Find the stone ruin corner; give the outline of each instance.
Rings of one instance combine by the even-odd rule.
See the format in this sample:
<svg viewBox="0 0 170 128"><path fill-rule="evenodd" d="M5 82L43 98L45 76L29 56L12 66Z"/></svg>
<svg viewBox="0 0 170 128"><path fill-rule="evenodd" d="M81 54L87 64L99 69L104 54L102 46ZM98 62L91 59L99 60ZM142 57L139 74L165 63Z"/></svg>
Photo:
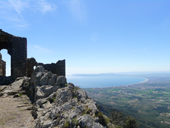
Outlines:
<svg viewBox="0 0 170 128"><path fill-rule="evenodd" d="M60 60L55 63L48 64L38 63L35 58L27 58L26 61L26 66L27 64L26 70L28 78L29 77L31 77L31 75L34 70L34 66L38 66L39 65L43 66L44 69L50 71L54 74L65 76L65 60Z"/></svg>
<svg viewBox="0 0 170 128"><path fill-rule="evenodd" d="M21 77L26 76L30 77L32 72L34 71L33 67L38 65L42 65L46 71L47 70L48 70L55 74L65 76L65 60L59 60L58 62L49 64L38 63L34 58L27 58L27 39L23 37L20 37L12 35L0 29L0 50L5 49L9 52L8 53L11 57L11 77L13 80L17 78L17 77ZM0 53L0 76L6 76L6 62L2 60L2 56Z"/></svg>

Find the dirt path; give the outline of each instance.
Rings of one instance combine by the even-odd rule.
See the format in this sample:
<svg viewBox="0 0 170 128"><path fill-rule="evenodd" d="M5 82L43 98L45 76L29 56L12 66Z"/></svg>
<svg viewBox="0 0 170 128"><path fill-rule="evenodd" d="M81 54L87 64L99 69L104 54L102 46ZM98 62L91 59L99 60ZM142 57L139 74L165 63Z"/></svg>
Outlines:
<svg viewBox="0 0 170 128"><path fill-rule="evenodd" d="M33 126L32 127L33 118L31 114L31 110L26 110L28 109L32 107L32 106L29 99L26 95L21 95L20 93L19 97L13 98L13 96L1 97L0 98L0 128L32 128Z"/></svg>

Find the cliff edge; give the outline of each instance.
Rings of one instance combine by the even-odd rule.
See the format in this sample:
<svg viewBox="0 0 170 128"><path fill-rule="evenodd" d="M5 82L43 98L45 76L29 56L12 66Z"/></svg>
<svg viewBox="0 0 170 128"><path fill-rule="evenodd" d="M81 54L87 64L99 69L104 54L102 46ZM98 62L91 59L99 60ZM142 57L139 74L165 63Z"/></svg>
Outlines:
<svg viewBox="0 0 170 128"><path fill-rule="evenodd" d="M32 126L35 128L115 128L114 124L112 124L110 119L106 116L102 114L102 112L98 109L96 104L93 99L89 98L84 90L83 90L71 83L67 83L66 77L62 76L58 76L49 71L45 70L42 66L37 66L37 67L32 74L30 78L28 77L21 77L16 79L14 83L9 86L1 86L0 93L0 97L4 97L9 95L15 97L22 97L21 95L26 93L29 97L32 102L32 107L27 107L31 109L31 113L34 119Z"/></svg>

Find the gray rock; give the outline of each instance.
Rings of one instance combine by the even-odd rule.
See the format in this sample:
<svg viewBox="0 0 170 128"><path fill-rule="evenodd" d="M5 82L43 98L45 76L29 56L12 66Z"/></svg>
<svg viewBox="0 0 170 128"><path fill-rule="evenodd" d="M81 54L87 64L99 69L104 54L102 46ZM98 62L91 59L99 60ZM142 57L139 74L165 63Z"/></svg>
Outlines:
<svg viewBox="0 0 170 128"><path fill-rule="evenodd" d="M67 87L72 90L73 90L75 86L73 85L75 84L69 83L68 82Z"/></svg>
<svg viewBox="0 0 170 128"><path fill-rule="evenodd" d="M36 89L36 99L43 98L47 97L48 96L57 90L59 87L50 85L42 85L44 86L39 87L41 86L37 86Z"/></svg>
<svg viewBox="0 0 170 128"><path fill-rule="evenodd" d="M67 111L71 109L76 105L77 101L77 99L72 99L72 100L67 102L62 105L62 107L63 111Z"/></svg>
<svg viewBox="0 0 170 128"><path fill-rule="evenodd" d="M50 120L46 120L48 121L43 121L42 124L41 128L48 128L52 125L52 121Z"/></svg>
<svg viewBox="0 0 170 128"><path fill-rule="evenodd" d="M77 114L73 111L71 111L68 117L68 121L71 122L71 120L75 118L76 116L77 118Z"/></svg>
<svg viewBox="0 0 170 128"><path fill-rule="evenodd" d="M83 113L84 109L85 108L81 105L77 106L76 105L75 110L76 114L80 114Z"/></svg>
<svg viewBox="0 0 170 128"><path fill-rule="evenodd" d="M52 76L52 73L51 72L48 72L44 73L45 74L41 77L40 81L40 85L47 85L50 77Z"/></svg>
<svg viewBox="0 0 170 128"><path fill-rule="evenodd" d="M26 78L24 77L19 77L15 80L16 81L12 83L11 86L6 86L8 87L4 88L2 93L0 94L2 95L6 94L7 95L14 95L18 93L19 92L21 92L22 88L23 85Z"/></svg>
<svg viewBox="0 0 170 128"><path fill-rule="evenodd" d="M80 125L80 127L83 127L92 128L94 123L93 118L89 115L83 115L85 116L81 116L77 119Z"/></svg>
<svg viewBox="0 0 170 128"><path fill-rule="evenodd" d="M48 85L54 85L56 81L57 77L56 73L55 75L54 73L50 79L49 78Z"/></svg>
<svg viewBox="0 0 170 128"><path fill-rule="evenodd" d="M80 101L85 101L88 97L85 91L81 89L77 89L75 93L75 94Z"/></svg>
<svg viewBox="0 0 170 128"><path fill-rule="evenodd" d="M45 71L43 67L41 66L37 66L33 73L31 75L30 84L36 86L38 83L40 79L43 75L43 74Z"/></svg>
<svg viewBox="0 0 170 128"><path fill-rule="evenodd" d="M101 124L97 123L93 123L93 124L92 128L104 128Z"/></svg>
<svg viewBox="0 0 170 128"><path fill-rule="evenodd" d="M66 103L62 105L63 112L64 111L68 111L70 109L74 107L69 103Z"/></svg>
<svg viewBox="0 0 170 128"><path fill-rule="evenodd" d="M21 78L16 79L16 81L11 84L11 86L12 90L17 91L21 90L21 86L23 85L25 79L23 77Z"/></svg>
<svg viewBox="0 0 170 128"><path fill-rule="evenodd" d="M55 86L64 86L66 83L66 78L63 76L58 76L56 81Z"/></svg>
<svg viewBox="0 0 170 128"><path fill-rule="evenodd" d="M89 109L90 109L93 115L94 115L99 112L99 111L96 106L94 102L90 103L87 104L88 108Z"/></svg>
<svg viewBox="0 0 170 128"><path fill-rule="evenodd" d="M36 104L40 106L48 101L44 98L42 99L38 99L36 102Z"/></svg>
<svg viewBox="0 0 170 128"><path fill-rule="evenodd" d="M60 88L62 89L58 89L56 93L56 101L54 101L58 104L56 105L61 105L65 103L66 102L67 102L73 98L72 92L67 88Z"/></svg>

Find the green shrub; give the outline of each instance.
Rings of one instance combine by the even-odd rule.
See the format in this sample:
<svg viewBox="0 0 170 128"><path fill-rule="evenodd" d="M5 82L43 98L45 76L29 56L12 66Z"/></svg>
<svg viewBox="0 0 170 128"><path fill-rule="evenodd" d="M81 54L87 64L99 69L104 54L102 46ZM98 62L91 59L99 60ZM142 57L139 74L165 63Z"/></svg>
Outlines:
<svg viewBox="0 0 170 128"><path fill-rule="evenodd" d="M17 94L19 95L20 98L22 95L22 93Z"/></svg>
<svg viewBox="0 0 170 128"><path fill-rule="evenodd" d="M138 128L139 126L139 124L137 124L136 120L133 118L129 116L128 117L127 116L123 125L124 128Z"/></svg>
<svg viewBox="0 0 170 128"><path fill-rule="evenodd" d="M115 110L111 112L113 113L111 115L112 119L112 122L117 125L124 128L138 128L139 126L139 125L135 119L131 117L130 116L126 117L121 113Z"/></svg>
<svg viewBox="0 0 170 128"><path fill-rule="evenodd" d="M78 121L76 119L77 118L72 119L71 124L72 122L72 124L77 126L78 125Z"/></svg>
<svg viewBox="0 0 170 128"><path fill-rule="evenodd" d="M69 128L70 125L68 120L67 119L63 127L64 128Z"/></svg>
<svg viewBox="0 0 170 128"><path fill-rule="evenodd" d="M73 87L77 90L80 89L78 86Z"/></svg>
<svg viewBox="0 0 170 128"><path fill-rule="evenodd" d="M90 114L91 110L92 109L87 108L89 109L85 109L87 110L82 113L84 114Z"/></svg>

